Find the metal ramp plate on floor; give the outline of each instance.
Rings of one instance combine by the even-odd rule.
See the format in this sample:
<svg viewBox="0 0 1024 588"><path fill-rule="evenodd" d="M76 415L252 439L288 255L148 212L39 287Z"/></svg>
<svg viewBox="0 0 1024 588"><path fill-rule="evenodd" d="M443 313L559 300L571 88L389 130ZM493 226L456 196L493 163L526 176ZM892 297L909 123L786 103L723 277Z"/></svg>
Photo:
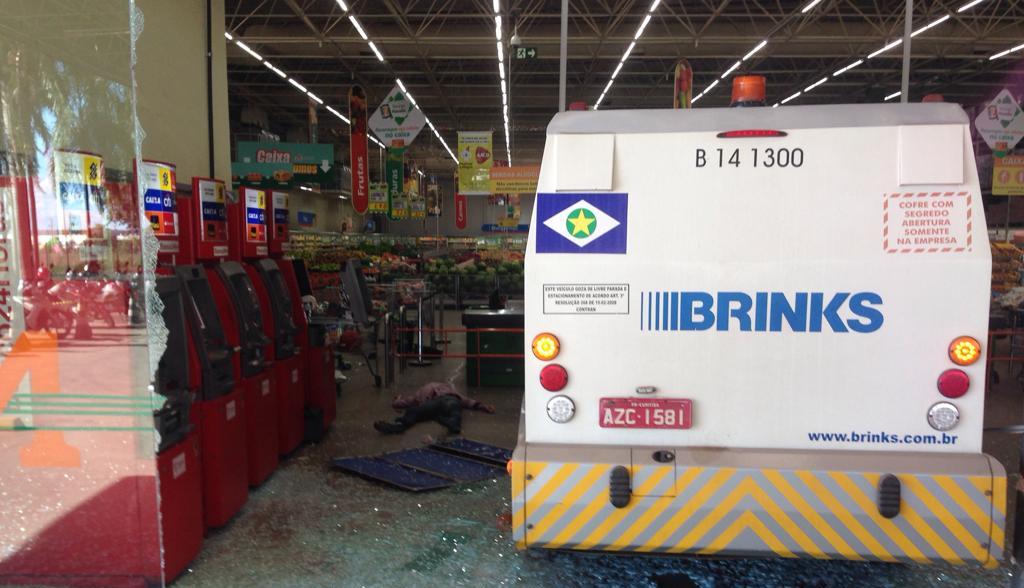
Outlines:
<svg viewBox="0 0 1024 588"><path fill-rule="evenodd" d="M332 460L332 467L409 491L416 492L446 488L454 484L453 481L423 472L413 468L407 467L376 457L356 457L354 458L343 458Z"/></svg>
<svg viewBox="0 0 1024 588"><path fill-rule="evenodd" d="M453 454L425 448L395 452L381 456L385 460L458 482L472 482L495 477L505 472L502 468L475 460L463 458Z"/></svg>
<svg viewBox="0 0 1024 588"><path fill-rule="evenodd" d="M504 465L510 457L510 450L460 438L434 445L429 448L418 448L388 453L378 456L343 458L332 460L332 467L413 492L445 488L455 484L477 481L501 475L505 472Z"/></svg>
<svg viewBox="0 0 1024 588"><path fill-rule="evenodd" d="M458 438L434 444L430 448L492 464L503 469L512 456L512 451L501 447L495 446L464 438Z"/></svg>

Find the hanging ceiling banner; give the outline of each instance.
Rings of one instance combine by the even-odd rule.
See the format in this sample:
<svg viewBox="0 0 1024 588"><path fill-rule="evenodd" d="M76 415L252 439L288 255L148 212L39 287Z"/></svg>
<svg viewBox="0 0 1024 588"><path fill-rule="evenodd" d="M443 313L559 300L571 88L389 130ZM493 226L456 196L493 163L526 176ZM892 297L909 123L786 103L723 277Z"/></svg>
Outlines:
<svg viewBox="0 0 1024 588"><path fill-rule="evenodd" d="M426 188L426 204L428 216L437 217L441 215L442 198L440 186L437 182L436 177L431 176Z"/></svg>
<svg viewBox="0 0 1024 588"><path fill-rule="evenodd" d="M385 175L387 187L389 216L393 220L402 220L408 218L408 208L407 199L404 192L405 187L404 182L404 147L387 147L387 154Z"/></svg>
<svg viewBox="0 0 1024 588"><path fill-rule="evenodd" d="M1024 196L1024 155L1009 155L1007 156L994 158L992 190L992 194L1006 196Z"/></svg>
<svg viewBox="0 0 1024 588"><path fill-rule="evenodd" d="M493 165L492 131L484 132L458 132L459 183L458 192L465 195L490 195L490 171Z"/></svg>
<svg viewBox="0 0 1024 588"><path fill-rule="evenodd" d="M371 183L369 191L368 213L388 213L389 209L388 200L388 188L386 183Z"/></svg>
<svg viewBox="0 0 1024 588"><path fill-rule="evenodd" d="M978 132L997 157L1006 156L1024 136L1024 113L1011 93L1005 87L978 115L975 120L975 126Z"/></svg>
<svg viewBox="0 0 1024 588"><path fill-rule="evenodd" d="M409 146L422 129L426 122L425 114L411 102L407 96L399 87L395 85L370 117L369 126L377 136L388 146L402 145Z"/></svg>
<svg viewBox="0 0 1024 588"><path fill-rule="evenodd" d="M351 188L352 205L356 213L363 214L367 212L369 204L369 163L368 159L367 112L366 96L361 86L355 85L350 88L348 97L349 101L350 135L350 159L352 183Z"/></svg>
<svg viewBox="0 0 1024 588"><path fill-rule="evenodd" d="M460 193L455 193L455 218L456 228L461 230L466 228L467 224L467 218L468 214L467 207L467 199L465 195Z"/></svg>
<svg viewBox="0 0 1024 588"><path fill-rule="evenodd" d="M494 167L489 170L489 182L491 192L495 194L536 194L539 177L540 166L513 166L511 167Z"/></svg>
<svg viewBox="0 0 1024 588"><path fill-rule="evenodd" d="M689 62L685 59L680 59L675 66L675 79L672 109L689 109L691 106L692 94L692 80L693 72Z"/></svg>

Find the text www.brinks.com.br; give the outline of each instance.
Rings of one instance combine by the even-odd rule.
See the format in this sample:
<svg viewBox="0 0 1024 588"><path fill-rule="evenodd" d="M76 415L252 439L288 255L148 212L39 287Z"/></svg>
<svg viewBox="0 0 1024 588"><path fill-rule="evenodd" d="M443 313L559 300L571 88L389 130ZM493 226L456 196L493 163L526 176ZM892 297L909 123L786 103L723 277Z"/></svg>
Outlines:
<svg viewBox="0 0 1024 588"><path fill-rule="evenodd" d="M915 434L875 433L869 432L831 433L811 432L807 433L809 440L813 442L843 442L866 443L897 444L906 444L949 445L956 444L958 436L944 433L937 435L929 434L925 435Z"/></svg>

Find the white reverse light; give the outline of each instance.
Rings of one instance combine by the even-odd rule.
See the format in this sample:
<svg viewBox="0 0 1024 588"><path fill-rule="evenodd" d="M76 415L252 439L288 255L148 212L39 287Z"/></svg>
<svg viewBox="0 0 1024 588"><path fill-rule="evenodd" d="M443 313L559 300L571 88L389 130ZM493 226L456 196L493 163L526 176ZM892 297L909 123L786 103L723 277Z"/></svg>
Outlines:
<svg viewBox="0 0 1024 588"><path fill-rule="evenodd" d="M557 423L562 424L569 422L573 417L575 413L575 406L572 400L564 395L558 395L551 398L546 405L546 410L548 415L551 420Z"/></svg>
<svg viewBox="0 0 1024 588"><path fill-rule="evenodd" d="M955 405L949 402L938 402L930 407L927 414L927 421L932 428L939 431L948 431L954 428L958 424L960 417L959 411Z"/></svg>

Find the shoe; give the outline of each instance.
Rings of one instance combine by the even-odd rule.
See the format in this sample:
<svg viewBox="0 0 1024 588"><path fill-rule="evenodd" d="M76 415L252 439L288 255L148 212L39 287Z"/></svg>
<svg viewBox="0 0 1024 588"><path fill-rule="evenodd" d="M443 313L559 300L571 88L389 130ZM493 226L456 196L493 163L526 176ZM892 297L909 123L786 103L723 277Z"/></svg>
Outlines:
<svg viewBox="0 0 1024 588"><path fill-rule="evenodd" d="M385 421L378 421L372 424L374 428L381 433L386 434L399 434L404 432L403 428L397 424Z"/></svg>

